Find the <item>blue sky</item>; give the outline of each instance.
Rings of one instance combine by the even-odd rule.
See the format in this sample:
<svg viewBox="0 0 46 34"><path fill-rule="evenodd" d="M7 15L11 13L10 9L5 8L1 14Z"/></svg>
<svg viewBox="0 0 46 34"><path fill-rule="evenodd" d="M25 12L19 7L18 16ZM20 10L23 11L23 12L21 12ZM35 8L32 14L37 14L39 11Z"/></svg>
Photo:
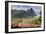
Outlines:
<svg viewBox="0 0 46 34"><path fill-rule="evenodd" d="M20 5L12 5L12 10L16 10L14 9L21 10L26 10L31 8L35 11L36 15L40 16L39 15L41 14L39 14L41 10L41 6L32 6Z"/></svg>

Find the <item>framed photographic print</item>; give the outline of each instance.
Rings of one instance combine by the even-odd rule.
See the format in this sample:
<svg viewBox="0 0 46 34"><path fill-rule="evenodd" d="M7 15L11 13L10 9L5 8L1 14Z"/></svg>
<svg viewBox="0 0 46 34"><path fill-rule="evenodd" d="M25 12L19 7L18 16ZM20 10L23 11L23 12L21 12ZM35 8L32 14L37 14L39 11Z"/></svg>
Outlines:
<svg viewBox="0 0 46 34"><path fill-rule="evenodd" d="M45 31L45 3L32 2L28 2L16 1L5 1L5 32L8 33L12 33L25 32L34 32L41 31Z"/></svg>

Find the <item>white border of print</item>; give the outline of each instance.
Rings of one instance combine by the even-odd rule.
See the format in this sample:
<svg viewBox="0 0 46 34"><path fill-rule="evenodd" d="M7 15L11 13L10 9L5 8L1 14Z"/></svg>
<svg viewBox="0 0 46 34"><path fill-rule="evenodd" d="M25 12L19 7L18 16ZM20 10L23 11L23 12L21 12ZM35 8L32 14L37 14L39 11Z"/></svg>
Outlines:
<svg viewBox="0 0 46 34"><path fill-rule="evenodd" d="M44 15L43 17L44 13L43 11L44 11L43 7L44 9L44 6L40 4L32 4L20 3L9 3L9 4L8 8L9 6L8 11L9 11L8 16L9 14L8 20L9 18L8 23L8 27L9 31L8 29L9 32L20 31L27 31L38 30L43 30L44 26ZM24 5L35 6L41 6L42 8L42 23L40 28L28 28L16 29L11 29L11 5Z"/></svg>

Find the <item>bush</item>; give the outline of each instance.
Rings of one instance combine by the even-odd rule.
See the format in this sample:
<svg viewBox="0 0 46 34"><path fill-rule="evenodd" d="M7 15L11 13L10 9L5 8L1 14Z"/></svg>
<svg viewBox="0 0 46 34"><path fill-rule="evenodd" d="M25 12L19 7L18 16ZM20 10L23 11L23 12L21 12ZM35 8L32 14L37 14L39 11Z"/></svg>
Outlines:
<svg viewBox="0 0 46 34"><path fill-rule="evenodd" d="M32 21L33 24L40 25L41 23L41 17L39 16L38 18L34 18Z"/></svg>

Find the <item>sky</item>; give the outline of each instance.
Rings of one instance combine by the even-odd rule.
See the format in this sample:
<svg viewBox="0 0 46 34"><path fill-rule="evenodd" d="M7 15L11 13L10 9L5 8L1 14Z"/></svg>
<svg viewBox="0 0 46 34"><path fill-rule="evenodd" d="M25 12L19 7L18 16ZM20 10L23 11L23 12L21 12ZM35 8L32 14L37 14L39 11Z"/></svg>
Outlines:
<svg viewBox="0 0 46 34"><path fill-rule="evenodd" d="M40 15L41 7L42 6L33 6L21 5L14 5L10 6L13 8L10 9L15 10L15 9L20 10L26 10L32 8L36 14L37 15L39 16Z"/></svg>

